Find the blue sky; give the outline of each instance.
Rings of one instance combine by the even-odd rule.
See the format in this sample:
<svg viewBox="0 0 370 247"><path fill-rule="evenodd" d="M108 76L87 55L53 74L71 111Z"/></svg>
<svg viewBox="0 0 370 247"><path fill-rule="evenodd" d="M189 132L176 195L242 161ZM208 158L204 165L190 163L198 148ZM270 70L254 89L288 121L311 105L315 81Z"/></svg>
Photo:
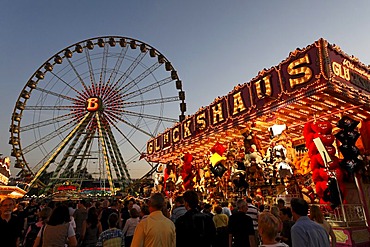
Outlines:
<svg viewBox="0 0 370 247"><path fill-rule="evenodd" d="M156 48L168 58L179 73L186 94L187 114L194 114L200 107L209 105L216 97L226 95L235 85L246 82L256 76L260 70L274 66L287 57L289 53L299 47L305 47L321 37L340 46L346 53L357 56L364 64L370 64L370 34L368 26L370 22L370 3L366 1L284 1L272 0L250 1L196 1L192 0L184 1L153 0L121 1L66 0L62 1L42 1L3 1L0 10L0 72L1 76L0 119L0 152L9 157L11 148L8 143L11 115L18 96L29 78L46 60L64 48L75 43L89 38L108 35L126 36L140 40ZM147 168L133 167L133 176L143 174Z"/></svg>

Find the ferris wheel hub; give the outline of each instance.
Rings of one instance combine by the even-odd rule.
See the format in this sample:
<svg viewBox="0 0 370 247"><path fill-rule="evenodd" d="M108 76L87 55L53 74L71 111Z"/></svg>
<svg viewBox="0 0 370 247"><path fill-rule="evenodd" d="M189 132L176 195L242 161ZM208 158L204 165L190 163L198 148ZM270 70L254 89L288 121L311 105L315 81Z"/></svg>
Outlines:
<svg viewBox="0 0 370 247"><path fill-rule="evenodd" d="M92 112L101 111L103 110L103 105L102 101L100 97L91 97L86 100L86 109L88 112Z"/></svg>

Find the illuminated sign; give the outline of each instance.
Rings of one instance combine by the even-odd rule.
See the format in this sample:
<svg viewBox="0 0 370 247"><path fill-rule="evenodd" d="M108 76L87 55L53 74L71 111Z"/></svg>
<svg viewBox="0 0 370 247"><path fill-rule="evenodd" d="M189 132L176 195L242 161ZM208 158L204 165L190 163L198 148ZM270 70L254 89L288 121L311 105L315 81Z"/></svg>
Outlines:
<svg viewBox="0 0 370 247"><path fill-rule="evenodd" d="M187 118L166 132L147 142L147 154L150 155L166 149L184 140L191 138L200 133L205 131L210 128L216 128L235 119L248 117L250 114L254 114L267 106L281 102L300 90L318 80L321 70L319 61L320 59L318 45L316 43L304 49L291 54L290 57L278 65L268 70L261 71L258 76L254 78L248 83L236 86L233 91L226 96L217 98L210 106L199 110L196 114Z"/></svg>
<svg viewBox="0 0 370 247"><path fill-rule="evenodd" d="M7 185L9 181L9 178L0 173L0 184L2 184Z"/></svg>

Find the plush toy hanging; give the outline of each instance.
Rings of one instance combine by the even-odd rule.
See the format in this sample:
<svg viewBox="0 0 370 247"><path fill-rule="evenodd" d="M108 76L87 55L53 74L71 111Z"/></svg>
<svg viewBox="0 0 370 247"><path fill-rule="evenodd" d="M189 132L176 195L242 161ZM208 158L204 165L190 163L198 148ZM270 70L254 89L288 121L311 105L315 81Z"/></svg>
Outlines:
<svg viewBox="0 0 370 247"><path fill-rule="evenodd" d="M358 121L354 120L347 116L343 116L341 120L338 121L337 126L343 129L334 136L343 144L338 148L342 154L344 158L341 162L340 165L347 171L349 175L353 176L353 175L360 167L364 163L359 149L355 145L356 142L360 135L355 129L359 123Z"/></svg>
<svg viewBox="0 0 370 247"><path fill-rule="evenodd" d="M337 171L339 168L339 159L335 156L336 150L334 146L332 145L335 139L332 133L332 127L330 122L326 121L318 121L313 123L309 122L305 124L303 134L306 142L306 146L310 152L308 152L310 159L310 165L312 172L312 179L316 188L316 193L321 200L329 202L334 206L339 205L337 195L339 195L339 190L336 194L334 191L337 187L334 188L334 180L336 187L337 182L342 185L343 183L341 176L340 179L336 178L336 174L342 171ZM344 186L338 186L343 190L341 194L344 190ZM320 152L318 146L320 146Z"/></svg>
<svg viewBox="0 0 370 247"><path fill-rule="evenodd" d="M181 167L182 168L181 173L181 177L182 181L178 181L177 185L181 184L184 190L192 189L194 184L193 181L194 176L192 163L193 159L193 157L191 154L187 153L186 152L182 158L183 163Z"/></svg>
<svg viewBox="0 0 370 247"><path fill-rule="evenodd" d="M215 177L219 177L221 178L226 171L227 169L222 163L223 160L224 162L227 158L223 156L224 152L226 151L226 147L225 147L221 144L218 142L216 142L216 143L211 149L212 154L210 158L210 164L211 162L210 170L214 175Z"/></svg>

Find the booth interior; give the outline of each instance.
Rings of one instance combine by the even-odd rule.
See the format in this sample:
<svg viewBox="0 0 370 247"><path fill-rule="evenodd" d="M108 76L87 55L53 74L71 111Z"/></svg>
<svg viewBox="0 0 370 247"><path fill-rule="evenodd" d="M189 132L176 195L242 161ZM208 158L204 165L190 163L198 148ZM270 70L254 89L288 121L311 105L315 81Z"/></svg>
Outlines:
<svg viewBox="0 0 370 247"><path fill-rule="evenodd" d="M202 107L193 115L148 141L146 159L157 164L157 169L152 175L155 181L152 191L162 191L169 197L174 197L189 189L197 190L205 202L212 203L224 201L232 202L236 198L251 197L257 205L274 205L279 198L283 198L288 205L291 198L302 197L311 204L320 204L328 220L336 227L368 227L370 198L370 69L355 57L347 55L338 46L330 44L325 39L321 39L303 49L297 49L278 65L267 70L263 70L249 82L235 86L226 96L216 98L208 107ZM368 228L364 234L358 234L356 241L369 243ZM344 244L355 239L339 231L338 236Z"/></svg>

